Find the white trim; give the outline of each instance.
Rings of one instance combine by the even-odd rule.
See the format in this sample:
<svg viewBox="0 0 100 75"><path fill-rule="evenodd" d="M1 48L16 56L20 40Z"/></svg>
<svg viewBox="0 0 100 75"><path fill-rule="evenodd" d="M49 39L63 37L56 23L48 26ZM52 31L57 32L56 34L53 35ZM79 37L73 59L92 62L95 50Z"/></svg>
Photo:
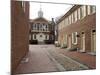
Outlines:
<svg viewBox="0 0 100 75"><path fill-rule="evenodd" d="M72 33L72 44L76 45L78 40L77 40L77 34L79 33L75 32ZM74 39L74 36L75 36L75 39ZM74 40L76 41L74 42ZM75 35L74 35L75 34Z"/></svg>

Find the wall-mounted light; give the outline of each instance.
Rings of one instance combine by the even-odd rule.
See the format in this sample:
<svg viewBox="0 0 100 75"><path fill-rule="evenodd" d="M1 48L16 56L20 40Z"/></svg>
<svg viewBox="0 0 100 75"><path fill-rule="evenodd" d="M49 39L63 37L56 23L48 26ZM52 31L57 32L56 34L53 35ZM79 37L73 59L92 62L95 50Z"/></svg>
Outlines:
<svg viewBox="0 0 100 75"><path fill-rule="evenodd" d="M78 34L75 36L80 37L80 35Z"/></svg>

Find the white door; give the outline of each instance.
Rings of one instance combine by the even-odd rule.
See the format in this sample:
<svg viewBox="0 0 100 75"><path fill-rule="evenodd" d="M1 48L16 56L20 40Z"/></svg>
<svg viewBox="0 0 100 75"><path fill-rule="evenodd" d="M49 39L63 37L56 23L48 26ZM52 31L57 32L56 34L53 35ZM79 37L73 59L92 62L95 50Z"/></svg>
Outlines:
<svg viewBox="0 0 100 75"><path fill-rule="evenodd" d="M96 32L92 32L92 36L91 43L91 52L95 53L96 51Z"/></svg>
<svg viewBox="0 0 100 75"><path fill-rule="evenodd" d="M85 52L85 34L82 34L81 41L81 52Z"/></svg>

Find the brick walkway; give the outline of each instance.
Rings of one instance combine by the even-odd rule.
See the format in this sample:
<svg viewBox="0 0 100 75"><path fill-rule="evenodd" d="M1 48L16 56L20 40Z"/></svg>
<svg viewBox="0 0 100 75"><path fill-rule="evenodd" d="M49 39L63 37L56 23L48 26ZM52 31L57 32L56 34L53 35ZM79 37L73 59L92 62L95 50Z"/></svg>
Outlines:
<svg viewBox="0 0 100 75"><path fill-rule="evenodd" d="M96 60L95 62L96 58L96 57L85 53L81 53L74 51L69 51L65 49L61 49L58 47L53 46L55 45L30 45L30 51L28 56L29 58L29 62L25 63L20 63L20 64L17 69L16 72L16 74L29 74L34 73L49 72L54 72L65 71L80 70L86 70L87 68L86 69L87 65L90 69L95 69L96 67ZM86 64L86 68L85 66ZM85 65L82 65L83 64Z"/></svg>
<svg viewBox="0 0 100 75"><path fill-rule="evenodd" d="M16 71L16 74L28 74L35 73L48 72L53 72L58 71L55 65L54 64L49 58L47 54L45 49L42 48L42 45L35 46L34 44L34 46L30 45L30 50L28 58L29 56L29 62L25 63L21 63L18 67Z"/></svg>
<svg viewBox="0 0 100 75"><path fill-rule="evenodd" d="M75 51L67 51L67 49L63 49L57 48L58 49L54 49L56 50L60 53L64 54L64 55L69 57L85 65L86 65L91 69L96 69L96 56L91 55L86 53L83 53Z"/></svg>

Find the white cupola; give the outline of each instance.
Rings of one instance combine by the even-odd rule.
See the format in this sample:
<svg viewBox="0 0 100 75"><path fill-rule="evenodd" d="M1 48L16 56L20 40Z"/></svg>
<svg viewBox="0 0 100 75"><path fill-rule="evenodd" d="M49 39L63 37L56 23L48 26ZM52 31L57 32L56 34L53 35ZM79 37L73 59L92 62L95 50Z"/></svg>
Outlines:
<svg viewBox="0 0 100 75"><path fill-rule="evenodd" d="M43 12L41 6L40 9L38 12L38 17L41 17L39 18L43 17Z"/></svg>

